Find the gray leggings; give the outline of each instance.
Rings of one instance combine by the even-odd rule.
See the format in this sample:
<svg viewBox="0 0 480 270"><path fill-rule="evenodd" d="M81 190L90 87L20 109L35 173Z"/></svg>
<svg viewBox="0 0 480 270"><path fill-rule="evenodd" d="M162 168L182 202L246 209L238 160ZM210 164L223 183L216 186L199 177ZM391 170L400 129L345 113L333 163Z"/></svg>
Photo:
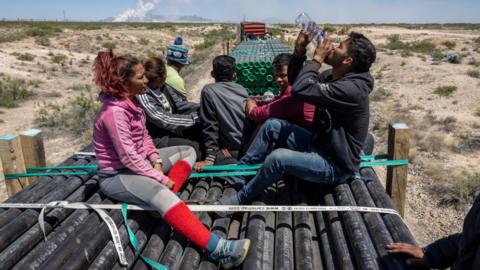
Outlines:
<svg viewBox="0 0 480 270"><path fill-rule="evenodd" d="M180 200L176 195L161 183L153 179L135 174L127 170L122 170L115 174L101 174L100 184L100 189L105 195L118 201L134 204L152 206L163 215L173 206L177 204ZM163 172L167 173L177 161L184 160L193 166L196 159L196 154L194 148L187 146L171 146L173 147L162 148L158 151L163 163Z"/></svg>

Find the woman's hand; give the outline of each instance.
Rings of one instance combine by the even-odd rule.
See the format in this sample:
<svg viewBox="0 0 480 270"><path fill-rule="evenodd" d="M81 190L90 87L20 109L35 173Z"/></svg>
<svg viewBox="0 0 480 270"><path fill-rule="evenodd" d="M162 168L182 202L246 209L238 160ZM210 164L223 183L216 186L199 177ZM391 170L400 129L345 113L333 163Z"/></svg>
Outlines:
<svg viewBox="0 0 480 270"><path fill-rule="evenodd" d="M171 190L174 188L175 182L174 182L170 179L168 178L167 182L166 182L165 186Z"/></svg>
<svg viewBox="0 0 480 270"><path fill-rule="evenodd" d="M161 159L158 159L151 161L151 163L154 169L158 171L163 172L163 164Z"/></svg>
<svg viewBox="0 0 480 270"><path fill-rule="evenodd" d="M426 257L422 248L410 244L402 243L394 243L386 246L387 249L390 254L394 254L399 253L407 254L413 257L406 260L406 264L410 266L429 268L431 268L430 263L427 257Z"/></svg>

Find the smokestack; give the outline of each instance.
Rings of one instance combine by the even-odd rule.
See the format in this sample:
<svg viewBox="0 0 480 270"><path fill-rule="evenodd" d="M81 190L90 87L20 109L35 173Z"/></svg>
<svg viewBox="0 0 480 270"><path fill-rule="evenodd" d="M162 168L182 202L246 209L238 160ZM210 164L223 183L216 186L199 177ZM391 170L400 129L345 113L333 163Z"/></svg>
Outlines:
<svg viewBox="0 0 480 270"><path fill-rule="evenodd" d="M136 7L132 9L128 9L123 12L114 19L115 22L134 21L146 21L147 18L151 18L156 7L160 2L160 0L138 0L137 5Z"/></svg>

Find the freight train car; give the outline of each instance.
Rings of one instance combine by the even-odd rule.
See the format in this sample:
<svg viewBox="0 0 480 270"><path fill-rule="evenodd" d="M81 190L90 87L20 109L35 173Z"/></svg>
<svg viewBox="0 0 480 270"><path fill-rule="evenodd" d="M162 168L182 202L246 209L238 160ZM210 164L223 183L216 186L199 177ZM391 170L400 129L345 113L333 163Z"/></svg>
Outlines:
<svg viewBox="0 0 480 270"><path fill-rule="evenodd" d="M242 41L248 39L257 39L265 37L267 33L267 31L265 23L257 22L241 22L240 27L240 36Z"/></svg>

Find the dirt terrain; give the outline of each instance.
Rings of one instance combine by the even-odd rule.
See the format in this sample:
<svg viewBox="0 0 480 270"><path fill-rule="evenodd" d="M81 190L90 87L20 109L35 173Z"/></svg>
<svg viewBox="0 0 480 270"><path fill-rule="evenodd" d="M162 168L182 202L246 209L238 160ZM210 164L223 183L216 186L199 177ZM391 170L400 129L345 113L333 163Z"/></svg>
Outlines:
<svg viewBox="0 0 480 270"><path fill-rule="evenodd" d="M378 49L377 60L372 69L376 86L371 95L371 121L370 128L376 139L376 153L385 153L387 123L404 122L411 128L412 138L406 216L407 223L421 244L426 244L439 237L459 231L464 217L471 203L468 198L456 203L459 195L453 191L457 184L476 175L480 157L480 80L478 75L480 62L479 50L474 40L480 37L480 30L436 29L411 29L389 26L370 26L347 29L362 32L375 43ZM216 26L189 26L172 29L152 30L141 28L113 28L93 30L66 30L51 38L48 46L39 45L35 38L28 38L18 41L0 43L0 75L32 81L32 97L21 103L15 108L0 108L1 134L16 134L26 129L38 127L36 121L37 113L43 102L63 104L83 90L91 88L93 96L96 91L92 79L92 64L97 52L113 45L117 53L129 53L142 57L159 53L181 32L191 50L192 59L197 56L193 45L203 43L203 34ZM68 132L44 128L48 164L56 164L81 148L85 143L85 139ZM209 74L211 59L222 51L218 44L209 48L207 52L197 54L200 59L190 70L186 79L191 101L198 101L201 88L212 81ZM397 33L402 42L414 42L429 40L442 55L453 51L460 56L461 63L455 64L433 60L429 53L403 52L386 48L390 37ZM296 35L296 29L284 28L282 38L292 41ZM454 86L455 90L445 96L435 92L437 87ZM29 53L35 58L30 61L19 60L18 53ZM58 54L66 55L66 59L57 63L52 60ZM344 37L340 34L333 34L331 38L338 42ZM386 172L381 168L376 171L382 177ZM0 202L5 198L0 191Z"/></svg>
<svg viewBox="0 0 480 270"><path fill-rule="evenodd" d="M178 33L182 33L190 48L191 54L195 54L194 46L204 41L201 35L213 27L206 26L198 29L186 28L178 28L174 31L165 30L160 31L141 29L126 29L118 28L101 30L79 31L66 30L57 36L50 38L50 45L47 47L36 44L35 39L31 38L16 42L0 44L0 74L19 79L34 81L35 86L32 90L34 96L15 108L0 108L2 123L2 134L17 133L30 128L38 127L35 122L38 108L44 102L63 104L83 90L91 89L92 95L96 92L92 74L92 65L97 52L105 49L109 44L113 44L115 53L130 53L142 58L152 55L161 55L167 45L172 43ZM48 163L55 164L63 160L81 147L81 139L76 136L71 136L67 133L44 129L48 134L46 141L46 147ZM18 60L15 53L30 54L35 58L31 61ZM66 59L58 64L51 61L55 55L65 55ZM203 77L202 73L195 76Z"/></svg>

